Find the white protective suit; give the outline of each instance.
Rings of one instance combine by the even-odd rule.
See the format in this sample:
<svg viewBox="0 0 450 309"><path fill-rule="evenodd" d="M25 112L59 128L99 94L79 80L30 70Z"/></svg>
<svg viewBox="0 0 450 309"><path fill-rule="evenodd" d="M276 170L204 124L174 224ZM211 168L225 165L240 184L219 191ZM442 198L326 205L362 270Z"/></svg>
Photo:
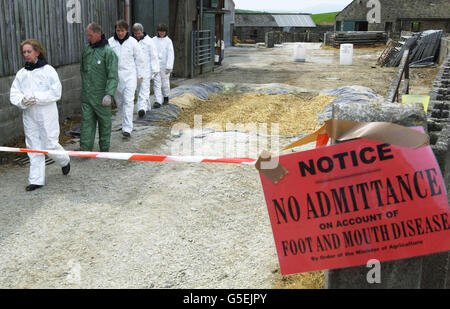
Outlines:
<svg viewBox="0 0 450 309"><path fill-rule="evenodd" d="M144 38L139 41L139 43L143 51L147 61L148 73L146 72L143 82L139 88L138 86L138 93L139 95L137 105L137 110L143 110L147 112L151 110L150 93L150 82L154 74L160 72L159 59L157 50L153 41L147 34Z"/></svg>
<svg viewBox="0 0 450 309"><path fill-rule="evenodd" d="M155 94L155 101L159 103L163 103L163 97L169 97L170 93L170 74L166 74L166 69L173 70L174 60L174 50L172 40L167 36L163 38L156 36L152 40L154 42L159 55L160 73L154 80L155 84L154 90Z"/></svg>
<svg viewBox="0 0 450 309"><path fill-rule="evenodd" d="M138 78L144 78L147 72L147 63L145 59L144 54L137 40L130 36L122 45L113 36L109 40L109 44L118 57L118 68L119 82L115 96L115 100L118 107L118 111L122 114L122 132L132 133L133 127L134 101Z"/></svg>
<svg viewBox="0 0 450 309"><path fill-rule="evenodd" d="M48 64L44 66L30 71L23 68L17 73L12 85L10 93L10 102L23 110L23 122L27 148L37 150L58 150L65 151L59 143L60 128L59 126L58 111L56 102L61 99L62 87L58 75L54 68ZM45 154L28 153L30 164L29 184L40 185L45 185ZM69 165L70 159L68 155L49 155L59 166L63 167ZM22 101L25 98L36 97L36 104L30 107L23 105Z"/></svg>

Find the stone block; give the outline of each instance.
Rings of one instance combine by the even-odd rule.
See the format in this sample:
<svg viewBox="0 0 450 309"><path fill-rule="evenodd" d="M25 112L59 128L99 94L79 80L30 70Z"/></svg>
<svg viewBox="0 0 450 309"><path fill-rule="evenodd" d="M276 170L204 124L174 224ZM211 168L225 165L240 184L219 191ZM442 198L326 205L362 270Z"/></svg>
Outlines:
<svg viewBox="0 0 450 309"><path fill-rule="evenodd" d="M388 122L397 124L408 127L419 126L426 128L427 122L426 116L423 109L423 106L419 104L401 104L403 105L392 103L375 103L369 102L367 103L338 103L333 105L333 118L341 120L348 120L362 122Z"/></svg>

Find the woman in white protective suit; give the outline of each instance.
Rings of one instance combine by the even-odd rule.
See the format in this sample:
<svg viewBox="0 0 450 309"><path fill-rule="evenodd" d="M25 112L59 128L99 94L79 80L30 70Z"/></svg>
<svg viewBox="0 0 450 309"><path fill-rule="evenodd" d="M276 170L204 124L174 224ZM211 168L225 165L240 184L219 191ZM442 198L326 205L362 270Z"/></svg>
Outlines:
<svg viewBox="0 0 450 309"><path fill-rule="evenodd" d="M109 38L109 44L116 54L118 58L118 67L119 83L115 95L115 100L119 111L122 115L122 133L124 138L129 138L133 129L133 123L134 103L135 93L138 85L142 84L144 78L148 70L146 60L143 52L137 40L130 36L128 32L129 24L124 20L119 20L116 24L116 31L113 37Z"/></svg>
<svg viewBox="0 0 450 309"><path fill-rule="evenodd" d="M138 98L137 107L139 118L143 118L147 112L151 110L150 95L150 87L151 79L154 79L158 75L160 70L159 66L159 62L158 53L156 49L155 45L150 36L145 33L143 25L139 23L135 23L132 28L133 36L139 43L146 57L147 62L147 66L149 70L146 74L142 83L140 87L138 87Z"/></svg>
<svg viewBox="0 0 450 309"><path fill-rule="evenodd" d="M61 99L62 87L58 75L54 68L47 64L45 51L40 42L34 39L30 39L21 43L21 51L26 61L25 67L18 71L12 85L10 93L10 100L12 104L23 110L23 122L27 148L35 150L57 150L64 151L63 147L59 144L59 137L60 131L57 106L56 102ZM45 154L29 153L30 165L29 184L26 188L27 191L33 191L45 185ZM70 170L70 159L68 155L49 155L62 169L63 175L67 175Z"/></svg>
<svg viewBox="0 0 450 309"><path fill-rule="evenodd" d="M168 36L168 27L164 24L159 24L157 30L158 35L152 39L154 42L159 55L160 69L160 73L156 76L154 85L155 101L154 108L160 108L162 102L165 106L169 103L170 87L170 73L172 72L174 63L174 50L172 40Z"/></svg>

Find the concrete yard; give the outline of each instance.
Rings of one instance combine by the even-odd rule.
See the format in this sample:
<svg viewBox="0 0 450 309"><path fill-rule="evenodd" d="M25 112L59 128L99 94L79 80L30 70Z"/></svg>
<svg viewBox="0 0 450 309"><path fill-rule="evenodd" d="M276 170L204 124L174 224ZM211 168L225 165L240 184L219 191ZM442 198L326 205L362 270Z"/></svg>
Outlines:
<svg viewBox="0 0 450 309"><path fill-rule="evenodd" d="M340 50L329 47L322 49L320 43L306 43L306 63L293 62L295 43L282 44L272 49L268 49L254 45L239 47L230 47L225 50L225 58L222 66L217 68L215 72L196 77L194 81L191 79L175 81L177 85L196 82L211 81L237 83L249 83L262 84L275 83L286 84L299 87L309 91L318 91L345 86L358 85L370 88L384 97L397 68L381 68L376 66L377 60L385 47L354 49L353 66L340 66L339 61ZM411 78L411 94L427 95L439 69L437 68L414 68L410 70Z"/></svg>
<svg viewBox="0 0 450 309"><path fill-rule="evenodd" d="M72 158L72 172L66 178L56 165L47 166L47 186L31 193L26 191L28 166L0 165L0 282L0 288L283 288L322 288L324 284L321 272L285 277L281 277L269 219L258 173L254 167L218 164L174 163L154 163ZM383 48L355 49L354 66L339 66L339 50L322 48L316 44L310 44L305 64L292 61L295 44L287 44L273 49L251 46L226 48L224 64L213 72L190 79L173 79L174 86L206 82L265 84L286 84L314 92L344 86L358 85L369 87L384 96L397 68L378 68L375 63ZM122 140L119 120L115 118L111 152L167 154L192 154L176 147L189 130L177 135L170 128L138 124L129 141ZM428 94L439 68L411 69L411 94ZM202 148L210 152L217 139L225 139L228 132L192 132ZM256 137L248 133L236 133L233 137L237 147L244 148L255 142ZM77 150L79 145L76 139L63 146L69 150ZM296 138L280 137L280 147Z"/></svg>

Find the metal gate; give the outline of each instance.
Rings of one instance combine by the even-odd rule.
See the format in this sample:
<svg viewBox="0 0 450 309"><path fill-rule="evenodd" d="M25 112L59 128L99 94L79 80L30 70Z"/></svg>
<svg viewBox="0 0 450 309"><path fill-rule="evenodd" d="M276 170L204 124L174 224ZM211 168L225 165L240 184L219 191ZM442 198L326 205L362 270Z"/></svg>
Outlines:
<svg viewBox="0 0 450 309"><path fill-rule="evenodd" d="M203 66L208 64L214 66L214 39L210 30L201 30L199 31L192 31L192 56L191 77L194 77L195 73L195 67Z"/></svg>

